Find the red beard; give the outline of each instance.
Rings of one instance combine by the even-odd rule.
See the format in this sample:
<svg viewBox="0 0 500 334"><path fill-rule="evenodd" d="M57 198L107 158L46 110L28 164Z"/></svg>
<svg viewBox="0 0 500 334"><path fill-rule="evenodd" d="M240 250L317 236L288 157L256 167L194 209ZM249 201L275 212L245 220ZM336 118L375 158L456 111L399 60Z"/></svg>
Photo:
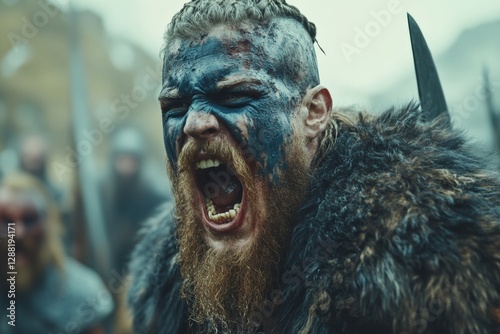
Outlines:
<svg viewBox="0 0 500 334"><path fill-rule="evenodd" d="M288 155L288 170L280 173L278 186L267 187L264 194L257 193L255 184L260 181L264 184L264 180L253 173L251 168L245 160L239 150L223 142L210 142L202 146L194 144L186 144L179 157L177 175L169 167L169 173L173 184L178 222L178 233L180 248L180 265L183 278L182 295L189 303L192 321L209 326L210 330L235 331L252 331L263 324L261 310L270 291L276 285L279 272L280 260L285 250L290 230L289 220L302 201L307 187L309 166L306 162L305 154L292 147ZM207 232L196 213L199 209L193 199L193 191L197 186L192 171L193 159L201 150L229 163L232 170L244 188L250 203L258 203L258 196L264 196L267 209L255 213L252 219L260 222L252 242L239 249L229 248L215 249L206 242ZM231 242L235 235L222 235L221 239Z"/></svg>

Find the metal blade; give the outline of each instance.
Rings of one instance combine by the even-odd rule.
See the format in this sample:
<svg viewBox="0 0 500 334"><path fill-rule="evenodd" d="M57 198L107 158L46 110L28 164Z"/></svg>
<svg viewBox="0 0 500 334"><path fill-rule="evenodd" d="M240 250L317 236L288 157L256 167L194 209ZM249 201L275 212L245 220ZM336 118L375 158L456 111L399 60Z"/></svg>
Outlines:
<svg viewBox="0 0 500 334"><path fill-rule="evenodd" d="M448 109L442 88L436 68L430 51L423 35L418 25L411 15L408 13L408 21L413 54L416 75L421 106L427 120L431 121L441 115L445 115L449 119Z"/></svg>

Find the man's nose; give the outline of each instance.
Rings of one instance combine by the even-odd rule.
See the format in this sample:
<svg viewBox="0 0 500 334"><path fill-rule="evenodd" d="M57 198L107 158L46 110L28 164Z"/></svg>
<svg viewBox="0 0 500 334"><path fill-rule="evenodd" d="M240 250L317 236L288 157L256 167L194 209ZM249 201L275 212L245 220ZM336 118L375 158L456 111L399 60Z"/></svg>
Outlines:
<svg viewBox="0 0 500 334"><path fill-rule="evenodd" d="M194 138L200 140L207 140L213 137L219 133L220 129L220 125L218 120L215 116L210 113L206 112L196 112L191 111L188 116L183 130L186 135Z"/></svg>

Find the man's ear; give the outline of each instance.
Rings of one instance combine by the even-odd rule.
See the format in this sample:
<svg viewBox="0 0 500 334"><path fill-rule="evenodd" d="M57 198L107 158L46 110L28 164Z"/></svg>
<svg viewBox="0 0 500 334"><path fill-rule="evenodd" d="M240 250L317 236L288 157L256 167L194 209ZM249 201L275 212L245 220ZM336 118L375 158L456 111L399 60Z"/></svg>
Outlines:
<svg viewBox="0 0 500 334"><path fill-rule="evenodd" d="M307 115L304 122L305 126L306 136L307 139L312 140L320 135L325 129L329 121L332 108L332 99L329 90L321 85L308 89L303 99L303 105L307 110Z"/></svg>

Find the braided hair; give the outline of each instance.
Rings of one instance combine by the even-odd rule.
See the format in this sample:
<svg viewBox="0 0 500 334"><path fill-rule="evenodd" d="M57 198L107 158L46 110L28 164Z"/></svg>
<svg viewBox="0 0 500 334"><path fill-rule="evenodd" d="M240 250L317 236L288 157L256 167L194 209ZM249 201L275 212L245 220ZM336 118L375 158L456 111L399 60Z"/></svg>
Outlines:
<svg viewBox="0 0 500 334"><path fill-rule="evenodd" d="M270 20L277 17L290 18L300 22L311 37L312 41L316 43L316 28L315 24L311 22L294 6L290 5L284 0L192 0L184 5L184 6L173 18L171 22L168 26L164 37L166 42L175 37L185 38L191 36L197 32L205 32L217 24L238 24L245 20L261 22Z"/></svg>

